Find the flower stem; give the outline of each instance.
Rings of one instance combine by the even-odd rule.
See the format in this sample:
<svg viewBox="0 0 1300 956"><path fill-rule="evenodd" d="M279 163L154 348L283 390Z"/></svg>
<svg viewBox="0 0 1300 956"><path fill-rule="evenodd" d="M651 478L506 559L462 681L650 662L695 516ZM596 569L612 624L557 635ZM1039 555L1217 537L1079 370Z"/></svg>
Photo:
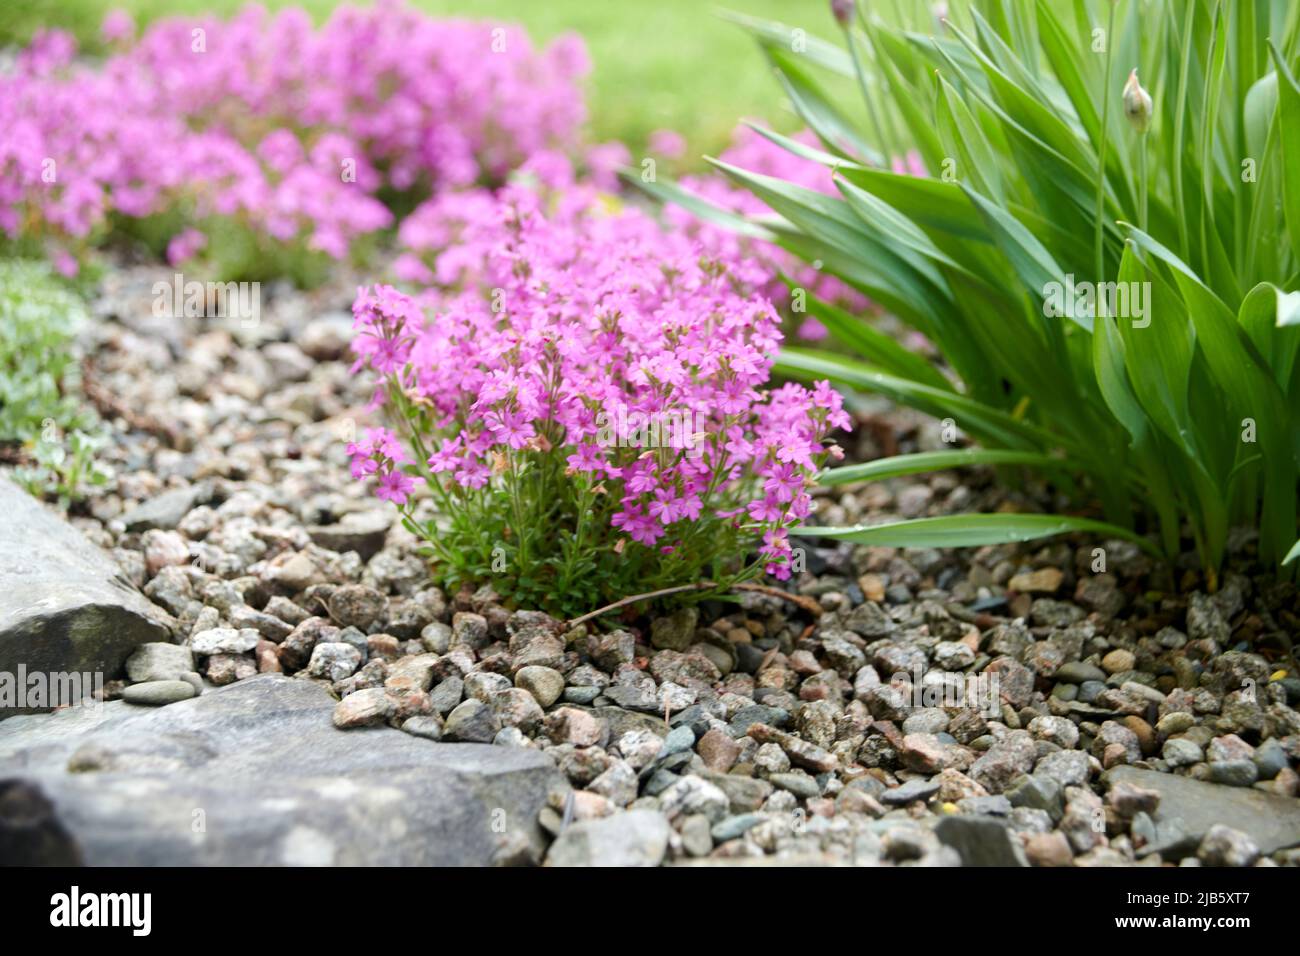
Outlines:
<svg viewBox="0 0 1300 956"><path fill-rule="evenodd" d="M1148 232L1148 183L1146 137L1139 135L1138 142L1139 214L1139 226L1144 232Z"/></svg>
<svg viewBox="0 0 1300 956"><path fill-rule="evenodd" d="M1095 265L1097 282L1105 281L1103 240L1104 228L1104 192L1108 143L1110 102L1111 98L1110 82L1113 44L1113 32L1115 13L1115 5L1112 1L1109 6L1106 34L1106 47L1103 83L1101 135L1098 161L1095 227Z"/></svg>

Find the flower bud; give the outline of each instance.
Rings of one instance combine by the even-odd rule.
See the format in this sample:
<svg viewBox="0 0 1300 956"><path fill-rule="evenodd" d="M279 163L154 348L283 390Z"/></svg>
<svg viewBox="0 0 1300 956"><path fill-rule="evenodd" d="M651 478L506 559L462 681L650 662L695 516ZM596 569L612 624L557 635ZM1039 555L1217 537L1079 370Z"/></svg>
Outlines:
<svg viewBox="0 0 1300 956"><path fill-rule="evenodd" d="M855 9L855 0L831 0L831 10L834 17L841 27L846 28L850 25Z"/></svg>
<svg viewBox="0 0 1300 956"><path fill-rule="evenodd" d="M1123 91L1123 104L1125 115L1135 130L1141 134L1146 132L1149 127L1153 111L1152 98L1144 88L1139 84L1136 67L1131 72Z"/></svg>

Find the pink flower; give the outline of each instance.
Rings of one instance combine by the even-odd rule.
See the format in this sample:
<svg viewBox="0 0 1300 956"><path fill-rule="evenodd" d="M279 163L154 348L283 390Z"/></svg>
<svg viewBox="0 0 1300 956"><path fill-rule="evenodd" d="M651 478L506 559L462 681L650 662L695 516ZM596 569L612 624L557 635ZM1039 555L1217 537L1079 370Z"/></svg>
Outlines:
<svg viewBox="0 0 1300 956"><path fill-rule="evenodd" d="M190 259L207 245L207 237L197 229L187 228L170 239L166 251L166 257L169 264L177 265Z"/></svg>
<svg viewBox="0 0 1300 956"><path fill-rule="evenodd" d="M455 473L455 481L463 487L472 489L484 487L491 476L491 470L484 462L467 458L462 461L460 466Z"/></svg>
<svg viewBox="0 0 1300 956"><path fill-rule="evenodd" d="M53 254L53 264L56 270L66 278L75 278L80 270L80 265L77 259L70 253L62 249L57 249Z"/></svg>
<svg viewBox="0 0 1300 956"><path fill-rule="evenodd" d="M670 159L676 159L684 155L686 148L686 142L680 133L667 129L659 129L652 132L649 137L648 143L649 151Z"/></svg>
<svg viewBox="0 0 1300 956"><path fill-rule="evenodd" d="M802 472L797 471L793 465L788 462L770 470L763 486L765 493L778 502L790 502L796 493L802 490L804 483L804 477Z"/></svg>
<svg viewBox="0 0 1300 956"><path fill-rule="evenodd" d="M135 28L135 23L130 13L122 9L118 8L110 11L105 15L101 25L101 34L104 40L110 43L127 40L134 36Z"/></svg>
<svg viewBox="0 0 1300 956"><path fill-rule="evenodd" d="M412 477L398 471L392 471L380 477L376 495L381 499L391 501L398 505L404 505L417 483L422 482L422 478Z"/></svg>
<svg viewBox="0 0 1300 956"><path fill-rule="evenodd" d="M772 523L781 521L785 513L785 509L777 502L768 496L751 502L747 507L747 511L754 520L763 523Z"/></svg>
<svg viewBox="0 0 1300 956"><path fill-rule="evenodd" d="M575 472L593 472L603 469L603 463L599 447L593 443L583 442L577 446L577 450L566 458L566 465Z"/></svg>
<svg viewBox="0 0 1300 956"><path fill-rule="evenodd" d="M354 479L361 480L368 477L378 471L379 463L367 457L353 457L350 466L350 473Z"/></svg>
<svg viewBox="0 0 1300 956"><path fill-rule="evenodd" d="M824 324L812 317L807 317L800 324L796 333L799 338L806 341L821 341L826 339L829 333Z"/></svg>
<svg viewBox="0 0 1300 956"><path fill-rule="evenodd" d="M614 514L611 519L612 526L622 529L632 540L647 546L653 545L663 534L658 522L651 517L643 513L639 507L632 506Z"/></svg>

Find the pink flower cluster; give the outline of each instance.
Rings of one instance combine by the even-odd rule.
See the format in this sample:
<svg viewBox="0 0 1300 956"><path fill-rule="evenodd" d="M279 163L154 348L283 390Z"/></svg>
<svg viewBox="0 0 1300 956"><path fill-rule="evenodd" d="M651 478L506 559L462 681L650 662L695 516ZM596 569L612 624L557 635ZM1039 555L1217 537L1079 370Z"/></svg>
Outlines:
<svg viewBox="0 0 1300 956"><path fill-rule="evenodd" d="M743 260L723 261L682 230L669 231L635 208L611 213L592 188L576 184L562 157L540 153L495 197L481 192L438 197L403 224L429 254L406 262L409 277L441 286L413 298L385 285L361 290L354 305L357 364L382 376L384 401L414 404L432 434L407 433L405 451L425 450L413 471L454 494L471 496L534 455L561 463L569 486L598 490L609 503L609 534L671 553L708 521L755 525L769 572L788 578L790 548L785 529L810 513L809 483L829 451L822 444L832 430L850 425L839 395L824 382L811 389L792 384L765 391L780 333L777 313L756 290L768 274ZM352 448L355 476L381 476L380 494L401 503L411 488L388 476L409 471L393 432L375 432ZM399 423L413 421L390 407Z"/></svg>
<svg viewBox="0 0 1300 956"><path fill-rule="evenodd" d="M238 216L277 241L302 240L334 257L343 256L356 236L386 227L393 217L376 196L380 187L428 192L475 183L496 183L532 152L573 142L586 115L578 81L589 66L580 39L565 36L538 53L519 27L430 18L393 2L370 9L341 8L318 30L303 10L291 9L272 15L252 5L230 20L174 18L156 22L132 45L133 23L119 12L106 19L103 32L116 51L98 66L75 60L75 47L68 35L54 31L39 35L0 80L0 226L9 236L32 235L65 243L89 239L110 213L139 218L178 206L191 222L209 215ZM196 248L190 238L179 249Z"/></svg>
<svg viewBox="0 0 1300 956"><path fill-rule="evenodd" d="M363 480L373 477L377 479L376 496L402 506L416 486L424 482L423 477L407 475L402 467L413 463L395 434L386 428L368 428L361 442L348 443L346 450L351 459L351 472L354 479Z"/></svg>

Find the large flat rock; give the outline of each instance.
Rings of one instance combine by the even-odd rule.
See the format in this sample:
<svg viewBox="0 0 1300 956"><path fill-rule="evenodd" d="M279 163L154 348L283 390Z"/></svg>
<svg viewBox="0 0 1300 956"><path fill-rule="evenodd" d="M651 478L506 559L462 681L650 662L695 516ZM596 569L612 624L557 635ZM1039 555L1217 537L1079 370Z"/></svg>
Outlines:
<svg viewBox="0 0 1300 956"><path fill-rule="evenodd" d="M1104 778L1109 787L1122 781L1160 793L1160 800L1152 819L1159 825L1178 821L1184 836L1171 842L1168 848L1173 856L1194 851L1207 831L1216 824L1223 824L1248 834L1265 855L1284 848L1300 845L1300 800L1249 788L1233 787L1200 781L1184 776L1121 766L1108 771Z"/></svg>
<svg viewBox="0 0 1300 956"><path fill-rule="evenodd" d="M568 786L549 758L537 751L480 745L436 743L385 727L340 731L332 726L333 697L317 684L276 675L261 675L158 710L119 702L44 715L18 716L0 724L0 793L19 782L35 786L54 809L44 829L67 832L87 865L477 865L538 861L546 845L537 817L551 790ZM21 822L7 819L0 800L0 846L48 845L50 841L16 839L11 832Z"/></svg>
<svg viewBox="0 0 1300 956"><path fill-rule="evenodd" d="M4 478L0 478L0 672L16 682L21 669L27 675L91 675L83 684L94 684L94 674L106 681L121 675L126 658L139 643L169 640L169 618L129 583L110 557L56 515ZM5 706L11 702L0 699L0 718L51 709L47 706Z"/></svg>

